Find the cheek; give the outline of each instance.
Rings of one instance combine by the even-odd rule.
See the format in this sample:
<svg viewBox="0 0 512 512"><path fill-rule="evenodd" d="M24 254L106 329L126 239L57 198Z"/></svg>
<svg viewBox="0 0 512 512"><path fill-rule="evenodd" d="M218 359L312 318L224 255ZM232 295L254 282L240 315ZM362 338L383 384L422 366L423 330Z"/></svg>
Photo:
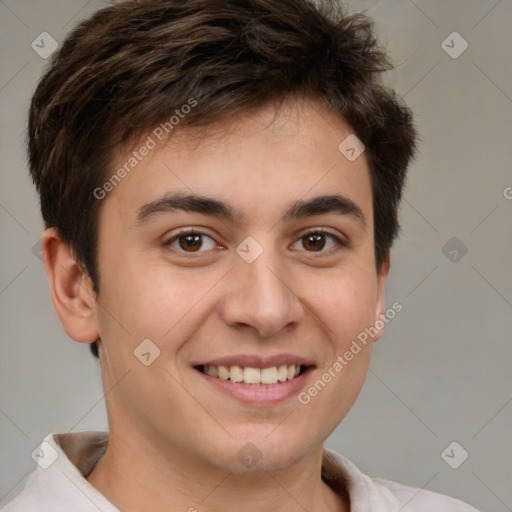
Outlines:
<svg viewBox="0 0 512 512"><path fill-rule="evenodd" d="M330 337L334 339L336 344L341 348L368 326L373 324L374 320L377 296L377 284L375 276L361 267L346 272L342 271L304 282L302 296L307 304L329 329Z"/></svg>
<svg viewBox="0 0 512 512"><path fill-rule="evenodd" d="M367 330L374 322L377 293L376 279L370 272L360 269L321 282L310 295L310 306L317 308L312 312L322 321L317 325L323 325L329 346L325 351L326 356L316 378L302 396L301 404L306 404L306 409L321 422L327 436L344 417L356 399L363 385L369 365L372 347L372 340Z"/></svg>
<svg viewBox="0 0 512 512"><path fill-rule="evenodd" d="M184 341L188 339L201 324L206 314L214 309L211 300L214 294L210 294L224 274L210 269L174 269L165 263L149 264L125 261L105 283L105 293L102 304L111 314L104 315L106 329L110 329L109 343L114 344L121 343L126 344L127 332L133 348L144 339L149 338L165 353L177 352Z"/></svg>

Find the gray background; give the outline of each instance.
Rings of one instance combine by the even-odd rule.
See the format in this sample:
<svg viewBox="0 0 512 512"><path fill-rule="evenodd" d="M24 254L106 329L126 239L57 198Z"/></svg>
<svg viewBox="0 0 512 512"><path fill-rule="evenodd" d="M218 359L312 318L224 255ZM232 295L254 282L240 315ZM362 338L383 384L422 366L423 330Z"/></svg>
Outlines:
<svg viewBox="0 0 512 512"><path fill-rule="evenodd" d="M512 511L512 371L511 315L512 311L512 198L512 131L512 4L511 0L371 0L349 2L349 10L368 10L398 67L386 77L414 110L421 137L421 153L412 166L401 214L403 233L392 253L392 267L387 287L388 307L397 300L405 309L388 324L384 335L376 345L367 382L352 411L326 444L343 453L369 474L456 496L483 510L499 512ZM0 380L0 506L19 493L35 465L30 454L50 431L101 430L107 427L98 363L90 355L87 347L68 340L52 307L42 262L31 252L43 228L38 207L38 198L27 173L24 149L26 114L29 99L46 63L30 46L43 30L60 42L74 24L107 2L68 0L0 0L1 76L0 82L1 164L0 219L2 252L0 278L1 335ZM470 454L458 469L450 468L440 454L454 440ZM470 46L457 58L450 57L441 44L455 30ZM461 41L451 36L446 43L454 53L461 48ZM462 452L458 447L450 454L455 462Z"/></svg>

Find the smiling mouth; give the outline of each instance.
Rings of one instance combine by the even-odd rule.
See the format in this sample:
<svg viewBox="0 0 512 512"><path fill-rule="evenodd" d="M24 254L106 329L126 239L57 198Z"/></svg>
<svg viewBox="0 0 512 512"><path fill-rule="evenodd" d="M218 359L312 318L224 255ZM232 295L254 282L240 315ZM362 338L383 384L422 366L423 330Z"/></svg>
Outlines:
<svg viewBox="0 0 512 512"><path fill-rule="evenodd" d="M264 368L243 367L235 365L227 366L199 365L194 368L211 377L226 381L230 381L235 383L251 385L272 385L286 382L294 379L304 373L310 367L301 365L283 365Z"/></svg>

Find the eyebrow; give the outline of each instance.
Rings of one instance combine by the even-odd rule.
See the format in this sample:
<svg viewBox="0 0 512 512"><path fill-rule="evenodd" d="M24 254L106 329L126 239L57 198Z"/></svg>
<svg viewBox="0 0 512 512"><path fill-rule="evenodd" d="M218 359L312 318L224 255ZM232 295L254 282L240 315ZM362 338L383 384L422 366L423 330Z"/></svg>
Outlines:
<svg viewBox="0 0 512 512"><path fill-rule="evenodd" d="M244 218L244 214L229 204L213 198L199 195L178 192L170 193L142 206L138 210L136 224L141 225L145 224L154 218L163 214L169 214L178 211L194 212L206 215L221 217L234 222L241 222ZM337 194L338 195L324 195L305 200L299 200L288 207L281 220L299 219L317 215L337 214L351 216L366 228L366 218L361 208L352 200L346 196Z"/></svg>

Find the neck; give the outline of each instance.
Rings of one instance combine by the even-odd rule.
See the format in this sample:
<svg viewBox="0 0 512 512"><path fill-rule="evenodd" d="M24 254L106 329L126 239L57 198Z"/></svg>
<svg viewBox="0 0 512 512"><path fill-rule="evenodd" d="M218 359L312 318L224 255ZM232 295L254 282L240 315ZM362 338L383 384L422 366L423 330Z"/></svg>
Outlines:
<svg viewBox="0 0 512 512"><path fill-rule="evenodd" d="M253 471L246 473L234 473L199 459L196 455L172 448L172 453L148 442L146 437L118 437L111 427L107 451L86 479L112 503L121 510L128 512L143 510L164 511L212 512L216 511L233 512L240 510L242 503L244 512L289 512L301 509L310 512L349 512L348 496L337 494L321 479L322 447L312 451L301 461L293 467L278 471Z"/></svg>

